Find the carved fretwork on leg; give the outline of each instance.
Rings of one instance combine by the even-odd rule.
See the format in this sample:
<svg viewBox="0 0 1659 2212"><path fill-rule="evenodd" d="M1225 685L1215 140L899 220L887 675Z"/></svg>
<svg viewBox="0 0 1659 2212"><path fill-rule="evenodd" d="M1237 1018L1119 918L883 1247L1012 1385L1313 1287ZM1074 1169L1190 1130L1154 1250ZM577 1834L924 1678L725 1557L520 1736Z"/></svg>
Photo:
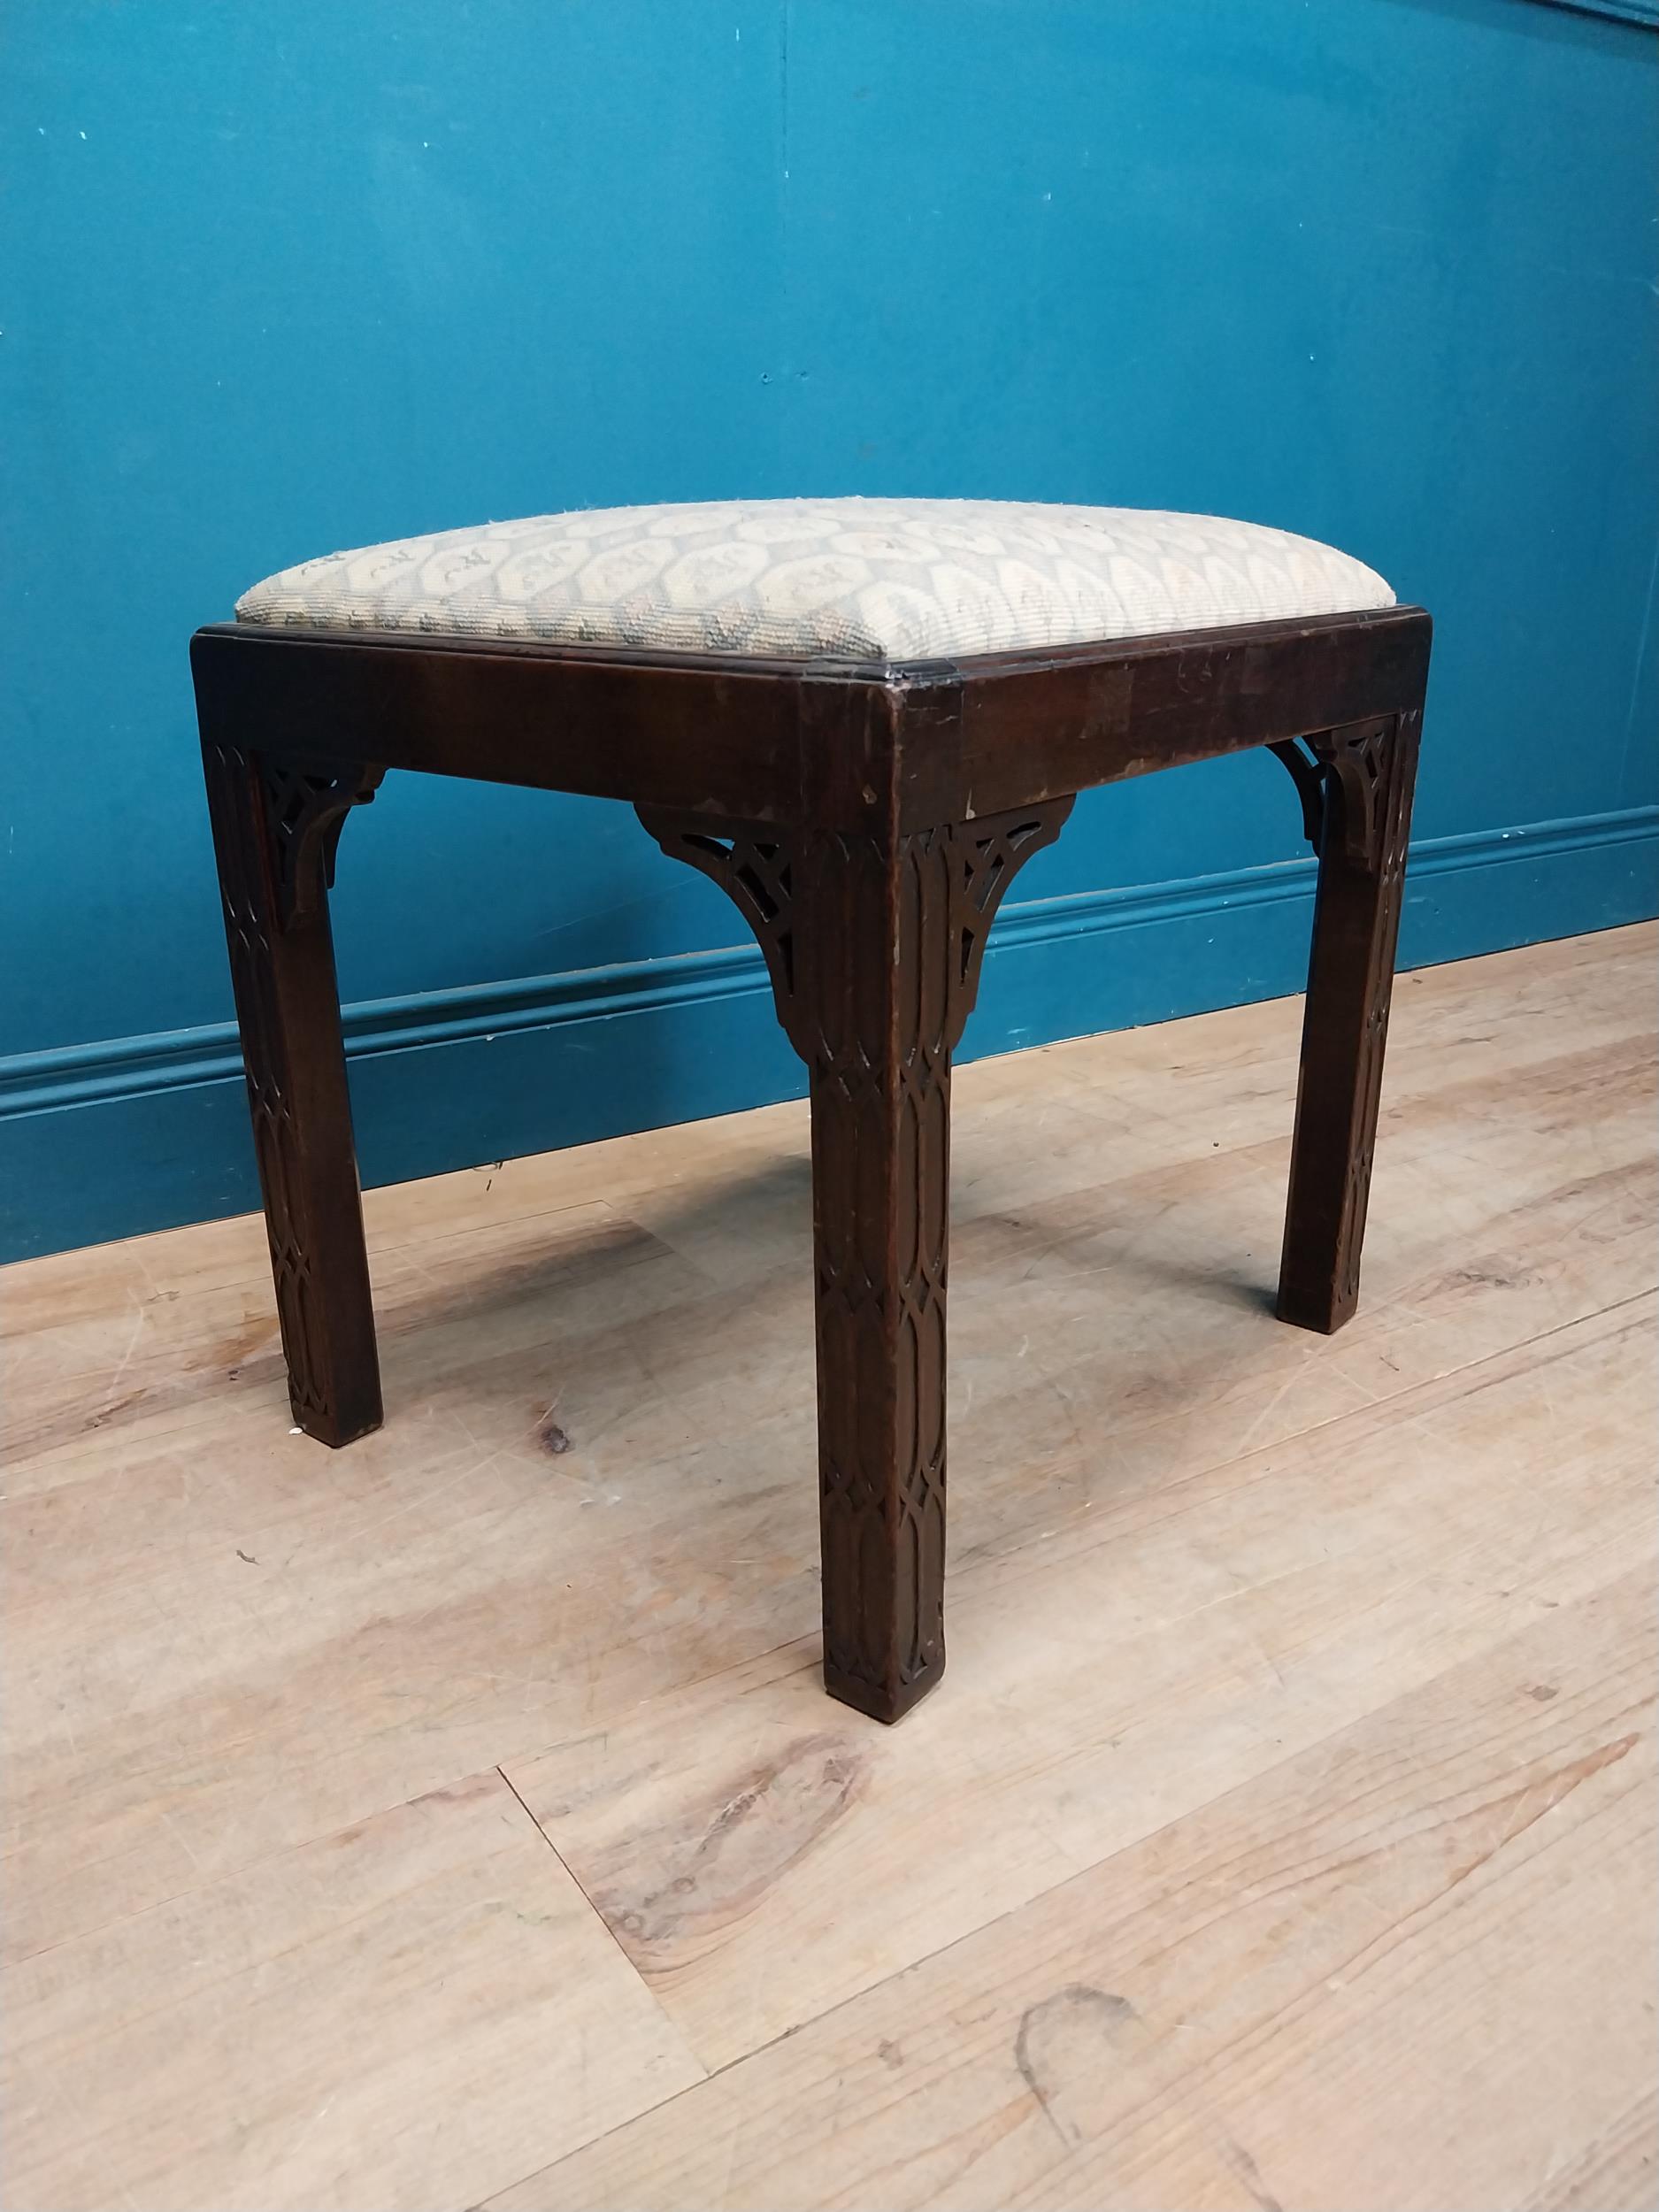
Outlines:
<svg viewBox="0 0 1659 2212"><path fill-rule="evenodd" d="M1320 862L1278 1310L1280 1318L1325 1333L1339 1328L1356 1310L1402 902L1421 716L1416 711L1309 738L1307 754L1276 745L1281 758L1294 752L1307 825Z"/></svg>
<svg viewBox="0 0 1659 2212"><path fill-rule="evenodd" d="M305 1432L336 1447L378 1426L382 1417L375 1340L326 895L340 827L351 805L372 797L380 770L308 764L302 768L207 739L203 752L251 1115L293 1415Z"/></svg>
<svg viewBox="0 0 1659 2212"><path fill-rule="evenodd" d="M1021 863L1058 833L1072 803L1068 797L1012 813L898 837L820 833L794 836L640 810L664 849L702 869L729 891L757 930L768 962L781 1023L810 1069L812 1113L820 1482L826 1684L833 1694L885 1722L898 1718L944 1671L945 1400L950 1059L975 997L990 921Z"/></svg>

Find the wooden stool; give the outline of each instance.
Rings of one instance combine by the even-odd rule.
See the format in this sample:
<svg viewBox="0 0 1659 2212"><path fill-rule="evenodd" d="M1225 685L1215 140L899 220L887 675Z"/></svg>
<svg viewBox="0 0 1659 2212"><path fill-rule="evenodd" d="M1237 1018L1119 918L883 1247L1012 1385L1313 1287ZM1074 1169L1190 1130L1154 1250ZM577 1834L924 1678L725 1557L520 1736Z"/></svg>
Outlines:
<svg viewBox="0 0 1659 2212"><path fill-rule="evenodd" d="M330 557L273 577L192 641L200 731L294 1418L309 1435L339 1447L383 1417L326 895L343 818L394 767L627 799L662 848L727 891L760 940L782 1025L810 1072L826 1684L833 1696L891 1722L931 1688L944 1670L945 1355L949 1077L995 910L1026 857L1057 836L1079 789L1252 747L1269 747L1293 773L1320 866L1278 1310L1283 1320L1328 1333L1355 1310L1431 627L1358 561L1283 532L1197 516L996 503L828 500L614 510L480 527Z"/></svg>

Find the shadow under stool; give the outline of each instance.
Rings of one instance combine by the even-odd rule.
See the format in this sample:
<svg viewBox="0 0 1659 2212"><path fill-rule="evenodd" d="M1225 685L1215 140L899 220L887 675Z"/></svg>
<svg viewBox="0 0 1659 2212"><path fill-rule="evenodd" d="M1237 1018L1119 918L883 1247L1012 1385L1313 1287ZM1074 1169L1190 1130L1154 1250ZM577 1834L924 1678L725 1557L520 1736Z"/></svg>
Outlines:
<svg viewBox="0 0 1659 2212"><path fill-rule="evenodd" d="M191 645L202 746L293 1415L307 1434L340 1447L380 1424L381 1395L326 897L342 821L395 769L626 799L664 851L728 892L760 941L782 1027L810 1072L825 1678L830 1694L886 1722L907 1711L942 1674L949 1121L951 1055L972 1006L991 920L1025 859L1058 835L1079 789L1261 746L1291 771L1319 872L1278 1309L1282 1320L1329 1333L1355 1310L1430 640L1430 620L1356 560L1285 532L1216 518L1112 509L941 501L802 500L595 511L479 527L326 557L268 579Z"/></svg>

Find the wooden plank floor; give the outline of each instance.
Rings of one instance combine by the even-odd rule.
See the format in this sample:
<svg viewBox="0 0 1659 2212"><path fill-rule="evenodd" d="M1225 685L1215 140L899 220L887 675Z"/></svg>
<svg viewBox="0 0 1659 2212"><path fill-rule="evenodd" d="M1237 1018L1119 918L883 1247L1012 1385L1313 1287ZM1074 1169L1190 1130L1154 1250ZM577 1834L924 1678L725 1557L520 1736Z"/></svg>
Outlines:
<svg viewBox="0 0 1659 2212"><path fill-rule="evenodd" d="M339 1455L289 1431L259 1224L227 1222L20 1266L5 1275L4 2171L13 2212L351 2212L930 2206L1632 2212L1655 2204L1655 931L1630 930L1413 974L1400 980L1360 1318L1328 1341L1271 1319L1300 1005L1267 1004L964 1068L956 1080L949 1675L937 1694L892 1732L826 1701L818 1690L806 1118L795 1105L372 1194L367 1202L386 1366L388 1427Z"/></svg>

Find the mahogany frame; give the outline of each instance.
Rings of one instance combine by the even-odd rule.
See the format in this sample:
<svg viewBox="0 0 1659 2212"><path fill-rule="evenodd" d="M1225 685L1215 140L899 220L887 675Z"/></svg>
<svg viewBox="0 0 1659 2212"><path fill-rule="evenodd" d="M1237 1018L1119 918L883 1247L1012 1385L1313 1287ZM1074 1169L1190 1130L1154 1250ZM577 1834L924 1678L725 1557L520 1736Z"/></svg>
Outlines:
<svg viewBox="0 0 1659 2212"><path fill-rule="evenodd" d="M950 1059L974 999L990 921L1024 859L1058 834L1078 790L1252 747L1271 747L1295 777L1319 872L1278 1312L1286 1321L1328 1333L1355 1310L1432 626L1421 609L1389 610L910 665L695 657L433 635L211 626L191 641L201 740L294 1418L307 1433L339 1447L380 1425L381 1399L327 902L340 827L389 770L411 770L627 799L664 849L722 884L759 937L782 1025L810 1071L826 1685L833 1695L887 1722L934 1686L944 1668L945 1340Z"/></svg>

